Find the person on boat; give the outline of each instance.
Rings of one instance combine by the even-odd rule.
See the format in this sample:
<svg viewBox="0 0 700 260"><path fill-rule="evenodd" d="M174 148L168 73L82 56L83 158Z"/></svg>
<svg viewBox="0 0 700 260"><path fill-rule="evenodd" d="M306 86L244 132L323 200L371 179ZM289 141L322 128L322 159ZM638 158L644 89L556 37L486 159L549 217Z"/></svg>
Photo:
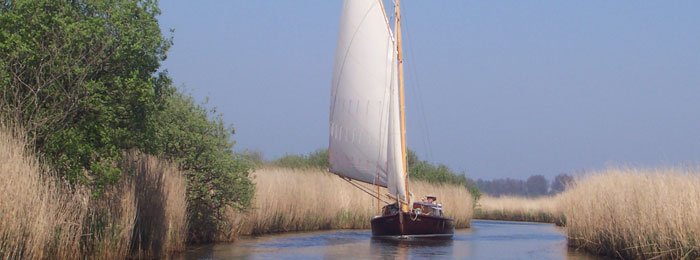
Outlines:
<svg viewBox="0 0 700 260"><path fill-rule="evenodd" d="M435 196L429 195L427 197L426 195L427 203L434 204L435 204L436 198Z"/></svg>

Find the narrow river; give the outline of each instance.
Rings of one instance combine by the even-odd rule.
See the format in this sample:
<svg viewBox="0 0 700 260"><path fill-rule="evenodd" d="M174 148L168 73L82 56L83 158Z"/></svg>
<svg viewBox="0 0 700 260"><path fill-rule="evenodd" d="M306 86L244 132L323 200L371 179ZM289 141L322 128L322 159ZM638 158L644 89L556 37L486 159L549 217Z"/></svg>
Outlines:
<svg viewBox="0 0 700 260"><path fill-rule="evenodd" d="M175 259L602 259L570 249L566 245L566 237L562 230L551 224L474 220L471 229L456 230L454 239L444 241L391 241L372 239L370 230L351 230L293 233L239 239L234 243L221 243L192 249L180 255Z"/></svg>

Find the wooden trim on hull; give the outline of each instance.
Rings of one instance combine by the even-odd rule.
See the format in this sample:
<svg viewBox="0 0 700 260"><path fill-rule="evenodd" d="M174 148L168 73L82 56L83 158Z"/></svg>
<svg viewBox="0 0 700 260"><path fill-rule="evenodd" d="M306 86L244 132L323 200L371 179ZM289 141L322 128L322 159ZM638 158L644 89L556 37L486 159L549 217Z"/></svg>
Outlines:
<svg viewBox="0 0 700 260"><path fill-rule="evenodd" d="M403 212L393 214L384 216L378 216L371 220L372 233L373 237L384 238L407 239L415 238L432 239L448 239L452 237L454 232L454 219L436 216L418 215Z"/></svg>

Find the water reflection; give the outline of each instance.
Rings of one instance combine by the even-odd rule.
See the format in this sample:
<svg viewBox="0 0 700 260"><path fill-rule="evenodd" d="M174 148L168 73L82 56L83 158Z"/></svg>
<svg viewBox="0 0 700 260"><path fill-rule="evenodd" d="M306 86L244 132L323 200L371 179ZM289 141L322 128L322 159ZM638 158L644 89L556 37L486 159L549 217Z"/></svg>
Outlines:
<svg viewBox="0 0 700 260"><path fill-rule="evenodd" d="M600 259L567 248L564 233L553 225L546 224L474 220L471 229L456 230L453 240L398 240L374 239L368 230L354 231L332 231L283 234L242 239L234 243L223 243L196 248L179 255L176 259L518 259Z"/></svg>
<svg viewBox="0 0 700 260"><path fill-rule="evenodd" d="M372 238L370 241L370 251L372 256L376 256L377 259L407 259L409 256L417 258L430 258L450 256L454 256L453 240L402 240L386 239Z"/></svg>

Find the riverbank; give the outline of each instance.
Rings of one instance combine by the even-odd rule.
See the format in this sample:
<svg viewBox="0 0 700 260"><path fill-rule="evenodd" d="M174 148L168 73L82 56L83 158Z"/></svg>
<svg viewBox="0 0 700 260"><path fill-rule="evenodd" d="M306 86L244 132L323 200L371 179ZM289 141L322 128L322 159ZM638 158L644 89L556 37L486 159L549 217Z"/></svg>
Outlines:
<svg viewBox="0 0 700 260"><path fill-rule="evenodd" d="M187 240L188 221L187 182L186 175L174 164L160 158L135 151L124 152L123 161L116 166L125 171L116 184L107 186L95 197L95 191L84 185L70 185L63 180L33 152L20 132L0 125L0 191L0 253L1 259L44 259L48 258L83 259L164 258L184 250ZM254 204L245 213L229 208L223 217L227 225L216 226L216 241L231 241L240 235L256 235L282 232L339 229L369 229L369 221L377 212L377 201L338 177L318 169L299 169L266 167L255 171L253 179L257 185ZM446 210L446 215L455 219L457 228L469 227L473 212L473 197L464 186L411 181L410 188L417 197L429 194L436 195ZM371 190L376 190L375 186L357 183Z"/></svg>
<svg viewBox="0 0 700 260"><path fill-rule="evenodd" d="M700 192L700 172L696 169L663 168L665 169L612 169L590 174L578 181L564 193L559 204L567 219L568 242L570 246L584 249L593 253L624 259L700 259Z"/></svg>
<svg viewBox="0 0 700 260"><path fill-rule="evenodd" d="M531 198L504 196L500 197L483 196L478 202L474 212L474 219L495 220L532 222L553 223L562 226L565 222L565 218L558 205L559 197L545 197Z"/></svg>
<svg viewBox="0 0 700 260"><path fill-rule="evenodd" d="M496 198L485 196L479 201L474 214L474 219L482 219L555 223L563 226L567 232L569 246L596 254L615 258L630 259L700 259L700 172L695 169L666 168L662 169L624 169L609 169L580 176L560 195L553 197L530 198L504 197Z"/></svg>
<svg viewBox="0 0 700 260"><path fill-rule="evenodd" d="M183 175L176 166L155 157L135 152L127 152L121 168L130 170L131 174L125 177L117 184L104 189L101 197L95 197L92 191L80 185L70 186L61 180L28 149L25 140L0 124L0 205L0 259L110 259L167 257L185 249L187 227L186 202L186 182Z"/></svg>
<svg viewBox="0 0 700 260"><path fill-rule="evenodd" d="M230 213L229 217L234 226L229 236L246 235L255 235L295 231L303 231L337 229L369 229L369 220L377 214L377 200L337 176L316 168L298 169L275 167L264 167L255 171L253 175L256 188L252 211L245 213ZM419 181L410 181L409 188L416 197L432 194L438 197L438 202L444 205L446 216L456 219L456 227L461 228L469 227L473 212L473 198L467 189L462 186L430 183ZM376 192L376 186L356 182L357 184ZM381 188L380 193L385 194L387 189Z"/></svg>
<svg viewBox="0 0 700 260"><path fill-rule="evenodd" d="M185 248L187 224L186 179L176 166L163 160L136 152L126 153L122 168L131 170L120 182L103 191L104 195L96 199L86 187L78 186L71 187L58 179L26 146L26 142L5 128L0 128L0 213L0 255L4 259L113 259L153 257L166 257ZM483 197L474 212L473 197L464 186L410 181L410 190L418 197L427 194L434 194L445 209L446 215L455 219L457 228L469 227L472 218L544 222L557 222L557 216L564 216L569 246L616 258L697 259L700 255L700 178L697 169L609 169L578 178L560 196L535 199L505 197L497 198ZM229 225L221 228L219 241L230 241L240 235L255 235L296 231L369 228L369 221L377 212L376 200L336 176L319 169L300 169L265 167L254 172L253 179L257 187L251 210L243 213L229 211L226 215ZM358 183L371 190L377 187Z"/></svg>

